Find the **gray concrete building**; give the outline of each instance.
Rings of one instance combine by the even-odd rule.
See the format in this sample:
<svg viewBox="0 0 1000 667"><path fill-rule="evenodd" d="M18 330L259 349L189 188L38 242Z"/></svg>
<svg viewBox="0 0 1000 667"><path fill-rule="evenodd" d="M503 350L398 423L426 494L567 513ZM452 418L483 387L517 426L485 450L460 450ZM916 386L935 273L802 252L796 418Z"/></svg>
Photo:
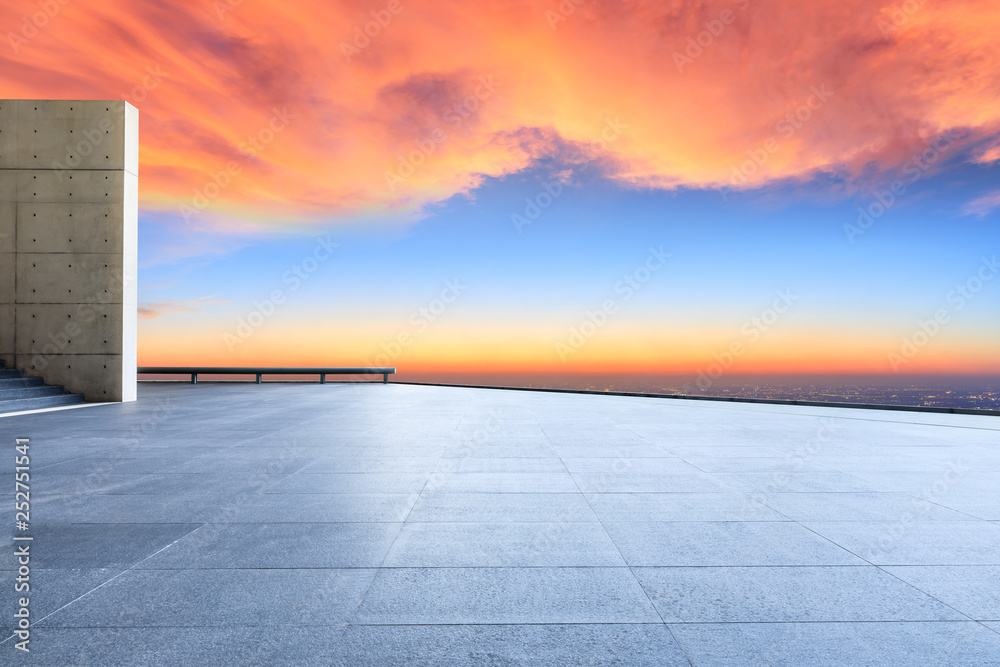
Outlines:
<svg viewBox="0 0 1000 667"><path fill-rule="evenodd" d="M93 401L133 401L136 396L138 129L138 110L122 101L0 100L0 360L32 377L43 377Z"/></svg>

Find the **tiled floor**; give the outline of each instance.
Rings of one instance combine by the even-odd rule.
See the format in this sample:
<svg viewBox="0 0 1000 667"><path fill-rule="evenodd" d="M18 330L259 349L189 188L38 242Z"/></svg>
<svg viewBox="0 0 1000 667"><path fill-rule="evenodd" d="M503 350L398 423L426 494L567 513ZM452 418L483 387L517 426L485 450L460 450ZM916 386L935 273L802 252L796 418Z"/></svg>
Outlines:
<svg viewBox="0 0 1000 667"><path fill-rule="evenodd" d="M139 402L0 419L4 500L13 524L14 437L31 438L31 654L15 650L10 635L0 645L0 664L79 665L765 665L1000 665L1000 418L398 385L393 384L141 384ZM14 628L16 561L10 535L0 548L0 599L4 628Z"/></svg>

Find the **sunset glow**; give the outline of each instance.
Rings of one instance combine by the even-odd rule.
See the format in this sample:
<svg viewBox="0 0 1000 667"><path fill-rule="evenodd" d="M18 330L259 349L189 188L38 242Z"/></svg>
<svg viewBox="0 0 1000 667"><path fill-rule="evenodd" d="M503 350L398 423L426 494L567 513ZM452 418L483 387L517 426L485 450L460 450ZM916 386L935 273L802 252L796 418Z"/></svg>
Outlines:
<svg viewBox="0 0 1000 667"><path fill-rule="evenodd" d="M726 0L642 2L514 0L480 3L410 3L406 0L284 2L108 0L102 3L13 0L0 9L0 85L3 98L126 99L140 110L140 365L394 365L404 380L451 374L659 373L693 377L718 363L726 373L1000 374L1000 281L996 264L1000 192L1000 5L994 0L920 2Z"/></svg>

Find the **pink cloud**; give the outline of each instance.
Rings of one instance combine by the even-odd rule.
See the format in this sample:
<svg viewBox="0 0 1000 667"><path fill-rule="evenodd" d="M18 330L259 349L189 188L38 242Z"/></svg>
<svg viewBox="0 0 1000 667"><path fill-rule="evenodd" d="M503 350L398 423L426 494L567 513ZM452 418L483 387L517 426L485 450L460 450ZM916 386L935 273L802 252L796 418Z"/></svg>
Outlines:
<svg viewBox="0 0 1000 667"><path fill-rule="evenodd" d="M981 217L985 216L994 210L1000 207L1000 189L970 202L964 207L963 212L966 215L975 215Z"/></svg>
<svg viewBox="0 0 1000 667"><path fill-rule="evenodd" d="M190 313L202 311L206 306L223 304L227 301L216 300L212 297L203 297L198 299L184 300L169 300L157 302L143 302L138 305L138 318L143 319L154 319L169 313Z"/></svg>

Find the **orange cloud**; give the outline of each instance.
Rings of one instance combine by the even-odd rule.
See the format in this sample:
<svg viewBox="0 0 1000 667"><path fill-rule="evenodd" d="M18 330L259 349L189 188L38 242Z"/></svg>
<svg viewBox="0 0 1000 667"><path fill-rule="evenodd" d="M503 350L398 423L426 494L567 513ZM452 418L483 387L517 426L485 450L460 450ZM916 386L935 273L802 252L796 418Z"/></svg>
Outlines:
<svg viewBox="0 0 1000 667"><path fill-rule="evenodd" d="M546 159L566 166L596 160L608 176L633 187L752 187L829 172L851 184L909 161L945 132L957 130L968 144L988 139L1000 130L1000 6L993 0L911 3L862 0L817 0L801 3L748 0L629 2L519 0L491 3L413 3L406 0L200 3L136 0L62 4L41 23L38 3L21 0L0 8L0 24L10 29L0 47L0 85L9 97L126 98L140 108L142 207L185 214L191 225L294 227L316 222L417 216L426 205L473 189L487 177L515 173Z"/></svg>

